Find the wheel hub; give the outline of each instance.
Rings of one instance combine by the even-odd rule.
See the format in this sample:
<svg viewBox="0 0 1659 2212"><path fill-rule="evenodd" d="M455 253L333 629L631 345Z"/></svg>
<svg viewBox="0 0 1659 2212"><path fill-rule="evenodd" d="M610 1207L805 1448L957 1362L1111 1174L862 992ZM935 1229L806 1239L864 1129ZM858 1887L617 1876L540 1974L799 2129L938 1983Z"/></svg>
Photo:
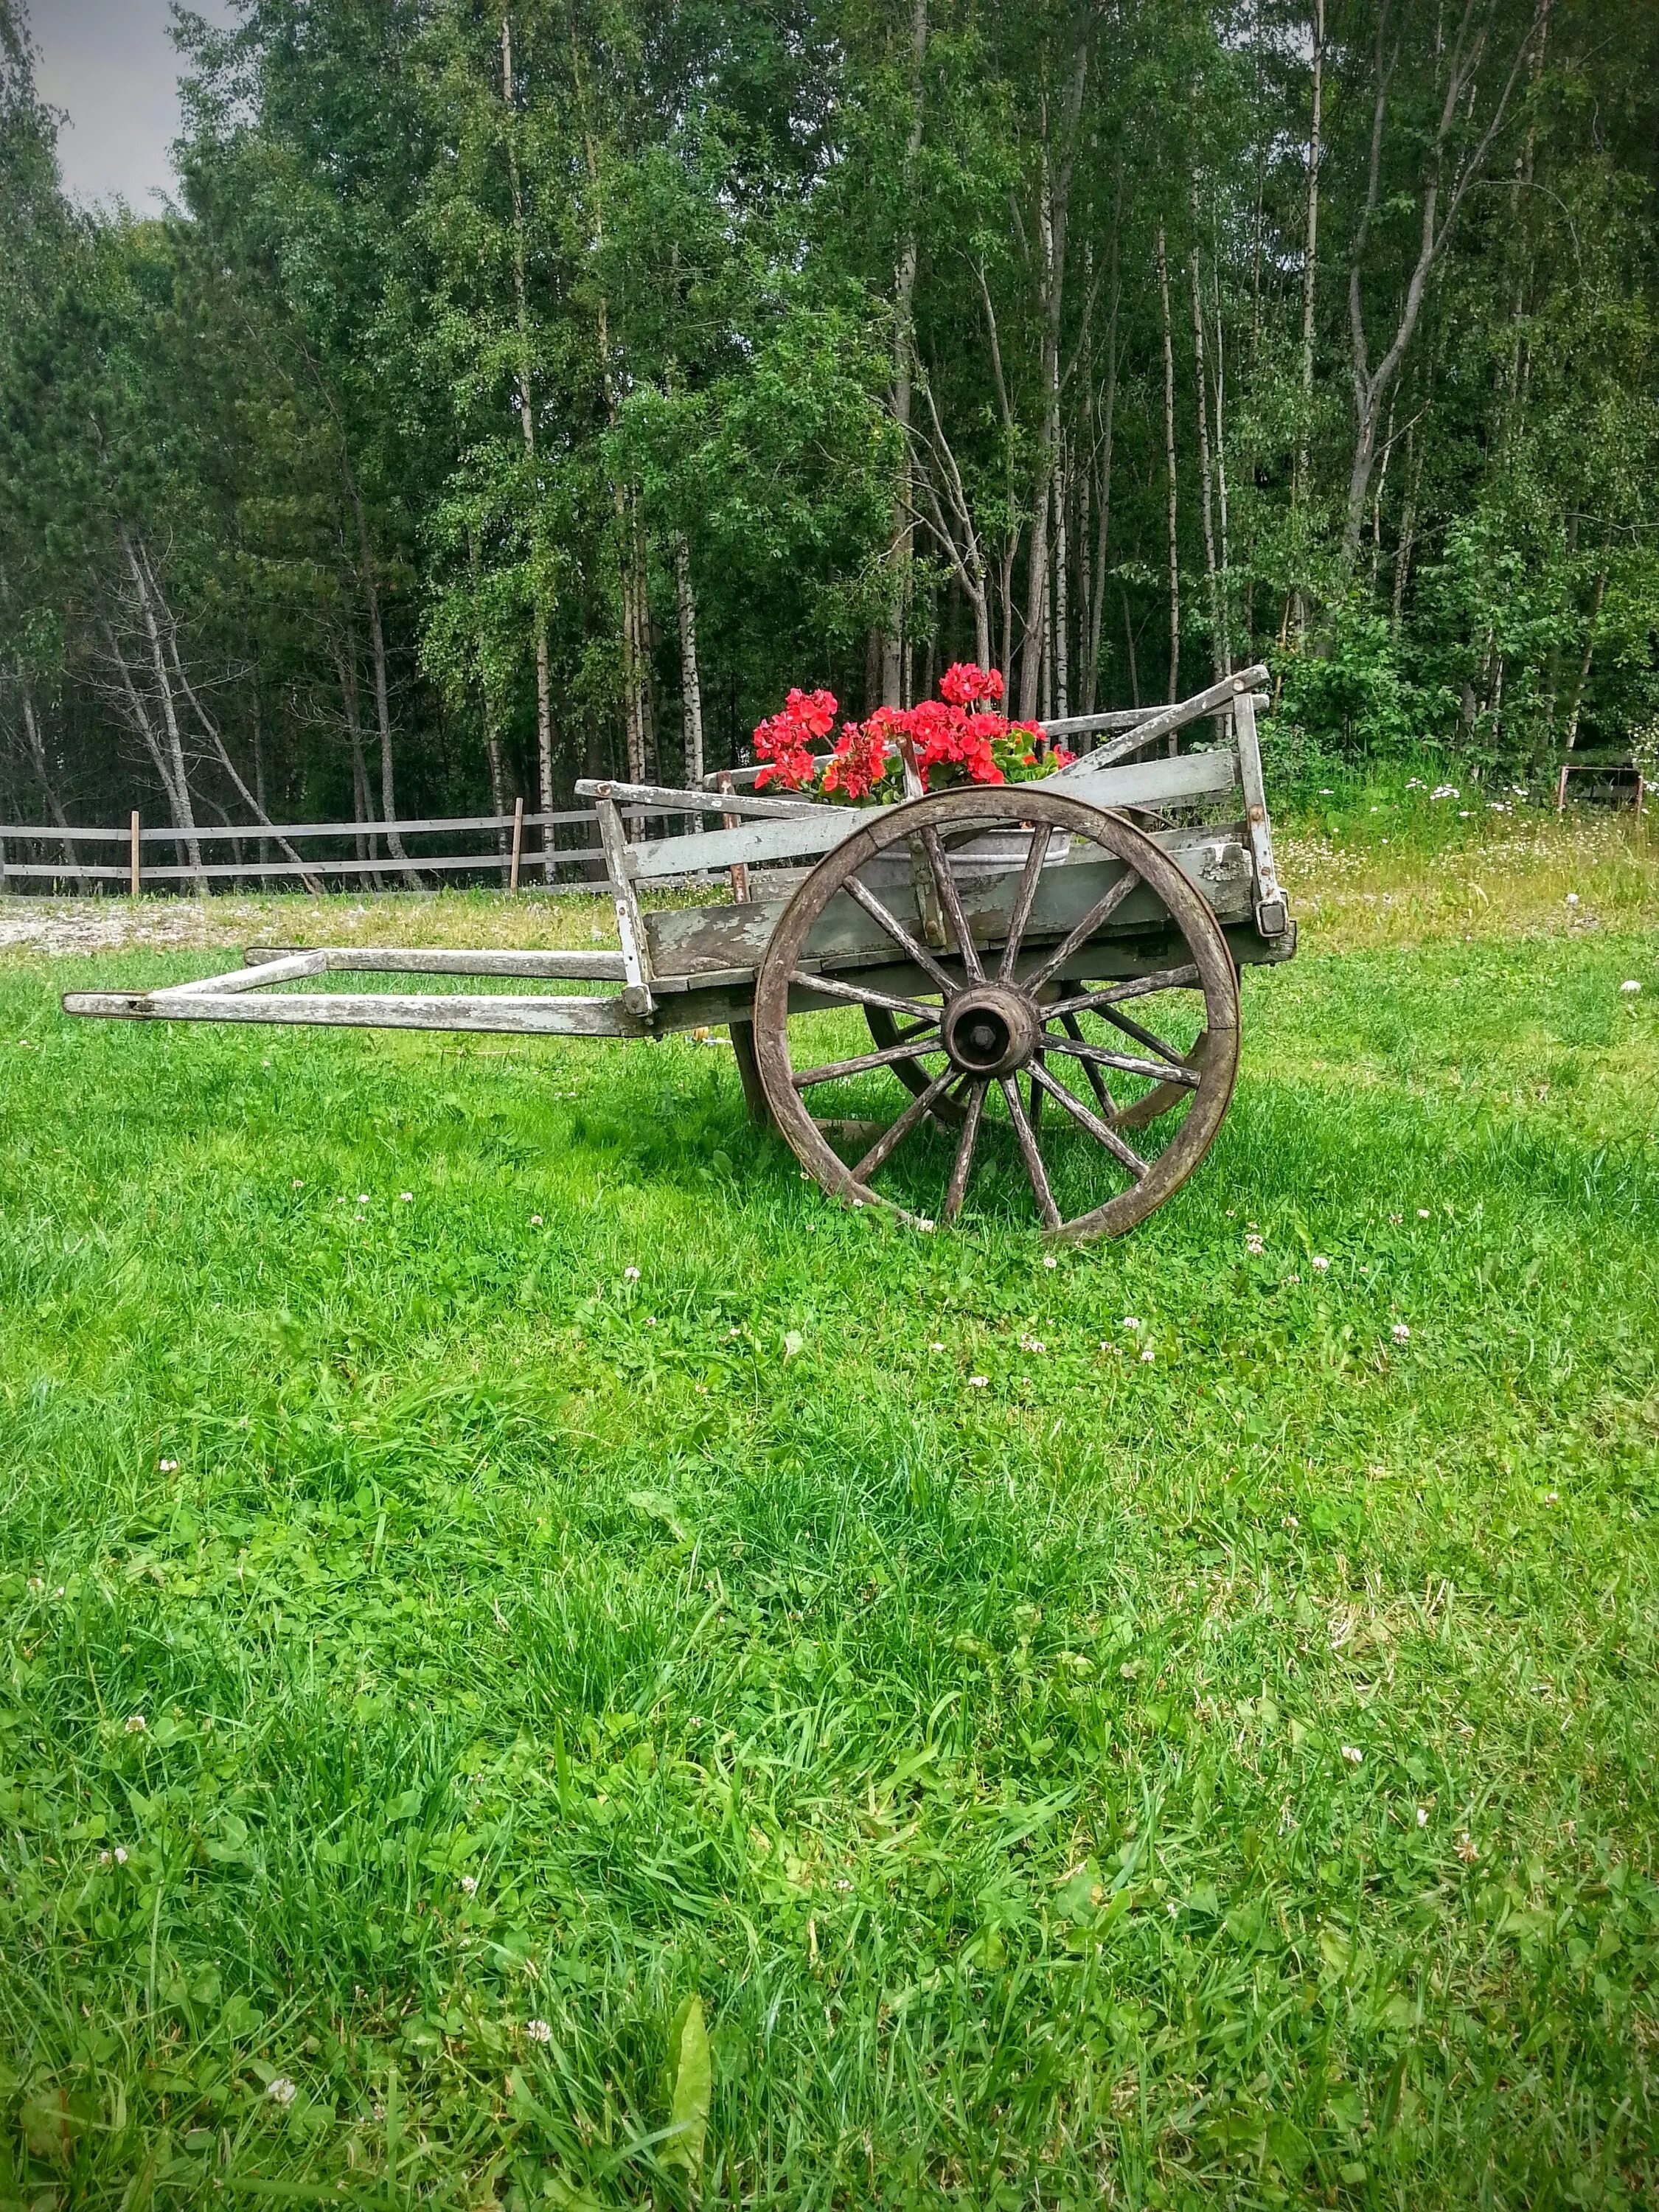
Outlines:
<svg viewBox="0 0 1659 2212"><path fill-rule="evenodd" d="M945 1012L941 1038L954 1066L963 1073L986 1079L1003 1078L1025 1065L1036 1048L1040 1027L1037 1010L1032 1001L1013 988L998 982L975 985L953 997Z"/></svg>

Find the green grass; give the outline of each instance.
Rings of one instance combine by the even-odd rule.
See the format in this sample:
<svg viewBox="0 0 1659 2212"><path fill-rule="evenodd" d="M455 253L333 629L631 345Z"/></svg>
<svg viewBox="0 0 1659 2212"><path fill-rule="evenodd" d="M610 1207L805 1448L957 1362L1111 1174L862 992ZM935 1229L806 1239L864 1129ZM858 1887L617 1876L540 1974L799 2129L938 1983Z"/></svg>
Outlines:
<svg viewBox="0 0 1659 2212"><path fill-rule="evenodd" d="M1650 849L1575 853L1565 830L1562 866L1636 890L1493 933L1528 872L1479 848L1489 928L1449 908L1412 936L1380 907L1389 861L1357 846L1352 904L1311 926L1297 963L1248 979L1241 1089L1207 1166L1133 1239L1047 1262L1035 1234L1000 1222L926 1239L833 1208L742 1115L730 1054L687 1041L624 1048L65 1023L57 990L184 977L202 955L147 951L0 965L0 2203L120 2209L265 2201L471 2206L684 2203L692 2191L671 2116L698 2109L693 1994L712 2036L712 2094L696 2193L706 2205L1641 2204L1659 2191L1655 1535L1659 1528L1659 1000ZM593 909L468 901L398 910L530 933L588 935ZM1419 842L1401 895L1442 865Z"/></svg>

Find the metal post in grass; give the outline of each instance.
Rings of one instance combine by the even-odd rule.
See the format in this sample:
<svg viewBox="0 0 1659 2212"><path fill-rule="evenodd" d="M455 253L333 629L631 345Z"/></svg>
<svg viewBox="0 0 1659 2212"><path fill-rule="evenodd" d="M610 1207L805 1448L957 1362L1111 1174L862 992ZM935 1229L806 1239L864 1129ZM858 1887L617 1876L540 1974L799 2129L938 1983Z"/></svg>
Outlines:
<svg viewBox="0 0 1659 2212"><path fill-rule="evenodd" d="M131 814L130 830L130 895L136 900L141 894L141 814L136 808Z"/></svg>

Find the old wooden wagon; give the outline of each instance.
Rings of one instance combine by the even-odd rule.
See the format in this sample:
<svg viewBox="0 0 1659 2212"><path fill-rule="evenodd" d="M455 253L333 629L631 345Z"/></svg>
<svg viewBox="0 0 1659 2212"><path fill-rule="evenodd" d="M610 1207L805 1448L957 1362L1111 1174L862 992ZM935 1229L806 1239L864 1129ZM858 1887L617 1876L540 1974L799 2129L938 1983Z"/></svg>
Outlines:
<svg viewBox="0 0 1659 2212"><path fill-rule="evenodd" d="M773 1122L808 1174L840 1200L886 1206L920 1228L956 1218L981 1168L995 1206L1022 1173L1048 1235L1077 1243L1132 1228L1170 1195L1205 1156L1231 1100L1239 1053L1239 967L1290 957L1296 937L1274 868L1255 718L1265 670L1254 666L1177 705L1048 725L1051 732L1099 742L1040 782L951 788L887 805L850 807L754 793L752 769L696 790L595 781L577 786L595 805L621 949L532 951L250 948L241 969L144 993L74 992L63 1001L70 1014L151 1019L276 1022L611 1038L728 1030L750 1113ZM308 988L342 970L377 976L490 979L488 991ZM729 880L727 902L642 908L643 889L720 873ZM720 823L628 842L623 805ZM589 987L571 995L516 988L553 981ZM1182 732L1208 737L1201 749L1180 750Z"/></svg>

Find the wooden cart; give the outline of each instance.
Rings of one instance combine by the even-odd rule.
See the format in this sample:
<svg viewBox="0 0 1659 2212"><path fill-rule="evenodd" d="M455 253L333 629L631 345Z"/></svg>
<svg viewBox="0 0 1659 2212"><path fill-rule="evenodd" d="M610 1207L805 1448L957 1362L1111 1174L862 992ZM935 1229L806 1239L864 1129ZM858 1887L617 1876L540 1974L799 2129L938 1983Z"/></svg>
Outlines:
<svg viewBox="0 0 1659 2212"><path fill-rule="evenodd" d="M1062 771L1035 783L956 788L860 809L752 793L753 770L697 790L590 781L615 908L621 950L589 952L252 948L240 970L143 993L73 992L63 1002L70 1014L150 1019L270 1022L619 1038L727 1027L750 1112L774 1123L809 1175L845 1202L886 1206L921 1228L956 1218L973 1188L994 1210L1027 1182L1048 1235L1079 1243L1135 1226L1176 1190L1208 1151L1231 1096L1238 1056L1240 965L1291 957L1296 936L1274 870L1255 721L1258 666L1170 708L1049 725L1052 732L1103 738ZM306 989L312 979L339 973L494 979L492 992ZM720 872L730 878L728 902L643 909L641 889ZM622 805L720 823L628 842ZM568 996L500 987L555 980L622 987ZM1205 750L1179 751L1181 732L1218 732Z"/></svg>

